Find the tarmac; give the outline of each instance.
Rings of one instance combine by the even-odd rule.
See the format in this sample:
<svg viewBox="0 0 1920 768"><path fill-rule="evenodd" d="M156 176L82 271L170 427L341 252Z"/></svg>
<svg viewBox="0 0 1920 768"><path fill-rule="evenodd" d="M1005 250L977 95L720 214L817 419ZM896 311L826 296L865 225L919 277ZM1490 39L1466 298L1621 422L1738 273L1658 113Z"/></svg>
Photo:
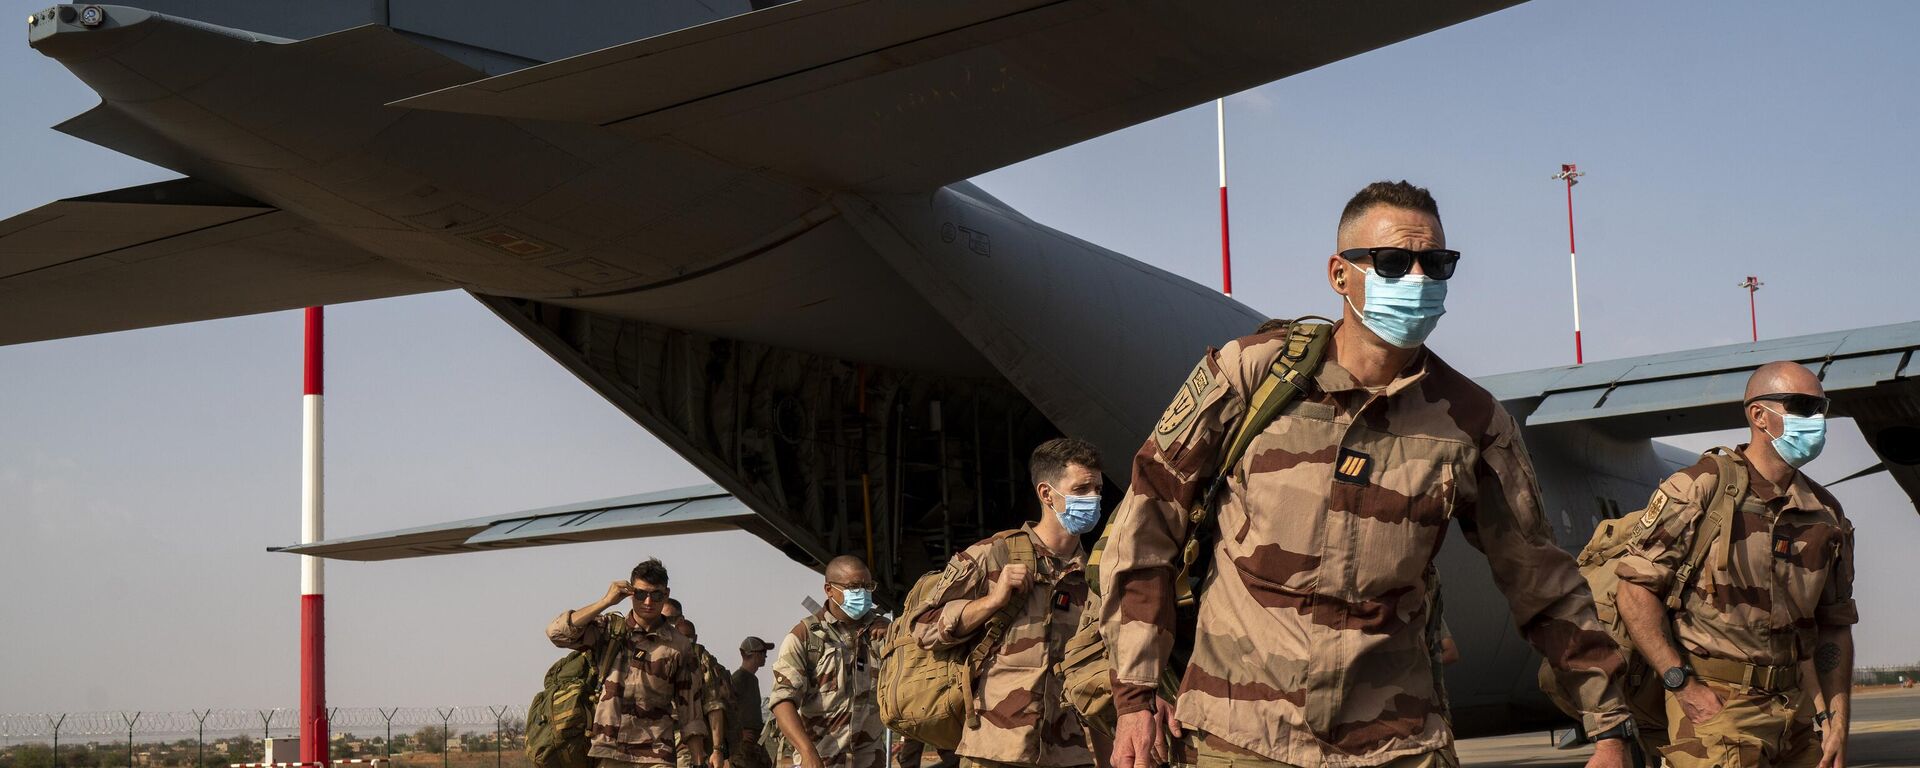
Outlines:
<svg viewBox="0 0 1920 768"><path fill-rule="evenodd" d="M1855 691L1853 702L1854 722L1850 732L1847 765L1851 768L1920 768L1920 688L1909 689L1887 688ZM1525 766L1531 768L1576 768L1584 765L1591 751L1589 747L1562 751L1553 748L1549 734L1542 732L1465 740L1456 743L1458 754L1464 766Z"/></svg>

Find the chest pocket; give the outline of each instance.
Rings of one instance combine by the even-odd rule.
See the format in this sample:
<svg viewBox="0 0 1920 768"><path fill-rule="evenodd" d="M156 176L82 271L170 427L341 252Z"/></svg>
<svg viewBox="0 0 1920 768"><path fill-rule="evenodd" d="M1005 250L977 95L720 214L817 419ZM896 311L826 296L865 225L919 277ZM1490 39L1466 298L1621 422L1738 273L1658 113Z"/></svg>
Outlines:
<svg viewBox="0 0 1920 768"><path fill-rule="evenodd" d="M674 712L675 692L673 686L677 659L666 647L657 645L636 645L629 648L627 673L622 688L623 694L639 708L644 711Z"/></svg>
<svg viewBox="0 0 1920 768"><path fill-rule="evenodd" d="M1440 545L1455 511L1457 492L1456 465L1451 457L1409 458L1397 442L1363 485L1335 480L1330 498L1330 515L1335 526L1350 527L1343 537L1356 543L1350 553L1355 593L1365 596L1379 595L1399 588L1414 588L1424 582L1424 573Z"/></svg>

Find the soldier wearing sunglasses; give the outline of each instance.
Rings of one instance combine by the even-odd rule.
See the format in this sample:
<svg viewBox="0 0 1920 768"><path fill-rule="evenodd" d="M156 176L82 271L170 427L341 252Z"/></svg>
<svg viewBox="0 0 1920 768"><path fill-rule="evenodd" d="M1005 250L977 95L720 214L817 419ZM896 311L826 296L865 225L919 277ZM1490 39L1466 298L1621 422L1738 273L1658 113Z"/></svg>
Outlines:
<svg viewBox="0 0 1920 768"><path fill-rule="evenodd" d="M1590 593L1573 560L1552 540L1517 424L1492 395L1440 359L1425 343L1440 319L1460 254L1448 248L1437 205L1428 191L1402 181L1371 184L1347 202L1322 274L1342 317L1317 368L1297 377L1303 390L1251 442L1235 466L1220 466L1230 437L1290 342L1290 327L1271 328L1206 352L1132 461L1131 485L1108 530L1099 575L1117 718L1113 767L1147 768L1173 759L1206 768L1290 768L1310 766L1436 768L1458 764L1429 645L1433 555L1455 523L1486 558L1518 629L1550 662L1557 684L1582 711L1584 731L1598 742L1589 765L1625 768L1632 723L1617 686L1618 652L1596 617ZM1210 566L1191 631L1176 625L1174 578L1204 490L1215 476L1229 476L1210 524ZM1179 632L1194 633L1174 701L1156 694Z"/></svg>
<svg viewBox="0 0 1920 768"><path fill-rule="evenodd" d="M1738 487L1737 479L1721 478L1710 456L1664 480L1640 518L1641 533L1618 564L1618 606L1636 647L1665 688L1669 746L1661 748L1668 765L1678 768L1727 765L1844 767L1849 726L1853 649L1851 628L1859 619L1852 592L1854 531L1834 497L1800 470L1823 449L1828 401L1816 376L1795 362L1776 362L1760 367L1748 381L1744 411L1751 442L1726 452L1748 481L1728 528L1709 531L1703 523L1715 487ZM1816 740L1809 683L1828 701L1823 735ZM1690 579L1677 576L1690 549L1707 545L1706 558ZM1804 680L1800 662L1811 655L1815 679ZM1675 610L1662 598L1680 580Z"/></svg>
<svg viewBox="0 0 1920 768"><path fill-rule="evenodd" d="M702 715L705 696L702 673L687 638L670 627L662 614L669 598L668 573L658 559L649 559L634 566L629 579L612 581L603 597L581 608L563 612L548 625L547 636L558 647L589 652L606 672L600 688L603 694L595 706L588 756L595 761L595 768L626 768L631 765L672 766L683 760L695 765L722 768L719 753L707 750L708 727ZM632 611L625 616L607 611L626 600Z"/></svg>

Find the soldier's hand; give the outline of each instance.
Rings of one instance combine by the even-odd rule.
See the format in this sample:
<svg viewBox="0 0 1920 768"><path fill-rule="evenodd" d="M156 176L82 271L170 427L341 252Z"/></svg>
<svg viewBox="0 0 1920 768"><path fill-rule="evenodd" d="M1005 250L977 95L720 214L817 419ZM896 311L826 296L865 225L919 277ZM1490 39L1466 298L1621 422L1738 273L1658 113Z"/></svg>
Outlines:
<svg viewBox="0 0 1920 768"><path fill-rule="evenodd" d="M1155 710L1130 712L1119 717L1113 739L1113 753L1109 768L1156 768L1168 762L1169 735L1177 738L1181 733L1180 726L1172 717L1172 704L1162 701Z"/></svg>
<svg viewBox="0 0 1920 768"><path fill-rule="evenodd" d="M617 580L612 582L602 601L610 605L616 604L630 597L635 591L630 581Z"/></svg>
<svg viewBox="0 0 1920 768"><path fill-rule="evenodd" d="M1687 684L1675 693L1677 699L1686 717L1695 725L1702 725L1720 713L1724 706L1719 694L1710 687L1696 680L1689 680Z"/></svg>
<svg viewBox="0 0 1920 768"><path fill-rule="evenodd" d="M709 768L725 768L725 759L721 752L717 750L713 750L708 753L705 765Z"/></svg>
<svg viewBox="0 0 1920 768"><path fill-rule="evenodd" d="M1838 723L1832 718L1825 723L1822 733L1822 757L1817 768L1846 768L1846 752L1848 727L1846 723Z"/></svg>
<svg viewBox="0 0 1920 768"><path fill-rule="evenodd" d="M799 757L799 768L824 768L824 764L816 752L810 751L802 753Z"/></svg>
<svg viewBox="0 0 1920 768"><path fill-rule="evenodd" d="M1001 569L999 578L992 585L991 592L996 602L1004 602L1014 595L1025 591L1032 584L1032 574L1030 568L1023 564L1008 564Z"/></svg>
<svg viewBox="0 0 1920 768"><path fill-rule="evenodd" d="M1596 742L1594 752L1586 764L1587 768L1633 768L1632 756L1625 739L1604 739Z"/></svg>

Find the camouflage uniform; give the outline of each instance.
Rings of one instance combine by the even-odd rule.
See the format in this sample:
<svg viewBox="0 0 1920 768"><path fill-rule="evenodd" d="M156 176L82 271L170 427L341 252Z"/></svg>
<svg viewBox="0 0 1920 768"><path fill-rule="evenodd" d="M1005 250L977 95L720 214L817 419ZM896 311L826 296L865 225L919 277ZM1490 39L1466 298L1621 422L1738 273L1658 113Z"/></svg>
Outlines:
<svg viewBox="0 0 1920 768"><path fill-rule="evenodd" d="M693 643L691 648L698 661L704 694L701 700L701 714L699 718L704 724L708 713L719 711L723 713L723 735L708 742L710 748L727 755L731 745L724 735L733 727L724 721L724 713L731 707L732 691L727 671L701 644ZM695 764L689 751L682 751L677 763L680 768L691 768ZM695 735L691 731L683 729L683 738Z"/></svg>
<svg viewBox="0 0 1920 768"><path fill-rule="evenodd" d="M1180 685L1177 720L1202 733L1193 744L1296 765L1371 766L1451 759L1452 734L1434 685L1427 639L1428 567L1452 519L1485 555L1522 633L1559 670L1565 689L1577 692L1588 733L1607 730L1628 719L1614 680L1620 663L1616 648L1595 617L1589 590L1570 556L1554 544L1517 425L1491 395L1426 350L1386 387L1371 393L1329 356L1301 394L1257 437L1231 473L1213 529L1209 570L1200 599L1194 652ZM1284 330L1234 340L1198 363L1134 460L1129 494L1115 514L1101 570L1104 632L1114 663L1116 708L1122 714L1148 709L1175 640L1172 580L1190 517L1228 434L1285 344Z"/></svg>
<svg viewBox="0 0 1920 768"><path fill-rule="evenodd" d="M763 727L762 700L757 677L744 669L733 671L729 683L732 693L732 700L727 720L727 726L731 733L729 739L732 744L730 755L734 768L770 768L771 758L758 741Z"/></svg>
<svg viewBox="0 0 1920 768"><path fill-rule="evenodd" d="M680 734L706 736L707 728L699 714L706 694L693 651L682 636L658 623L652 628L642 628L635 619L615 613L603 614L583 628L571 625L572 611L565 611L548 624L547 636L558 647L575 650L596 650L605 637L608 621L628 621L625 647L617 649L604 680L589 731L591 745L587 756L603 762L669 765L676 763L676 752L684 749Z"/></svg>
<svg viewBox="0 0 1920 768"><path fill-rule="evenodd" d="M1784 490L1749 470L1749 493L1741 499L1726 538L1711 543L1700 571L1682 593L1680 609L1673 612L1673 633L1699 678L1723 698L1725 709L1705 724L1695 725L1680 713L1675 697L1667 695L1669 745L1662 752L1675 768L1714 765L1814 765L1820 756L1800 675L1800 660L1810 657L1819 628L1855 625L1859 618L1853 595L1853 529L1831 493L1799 472ZM1720 481L1711 457L1665 479L1639 521L1643 531L1616 565L1620 578L1664 595L1705 515L1705 504ZM1735 670L1750 669L1777 679L1746 685ZM1730 456L1745 471L1745 459L1737 451Z"/></svg>
<svg viewBox="0 0 1920 768"><path fill-rule="evenodd" d="M1032 586L1013 600L1024 602L994 653L987 660L976 678L974 709L979 715L979 725L963 731L955 753L970 760L1047 768L1090 765L1095 763L1078 715L1064 701L1062 676L1052 666L1063 657L1065 644L1075 632L1087 602L1084 554L1078 551L1068 558L1052 556L1028 524L972 545L952 558L915 621L914 635L922 647L934 649L958 646L974 636L958 634L962 611L975 600L984 597L1010 558L1005 538L1028 537L1036 559Z"/></svg>
<svg viewBox="0 0 1920 768"><path fill-rule="evenodd" d="M881 643L889 622L871 613L861 622L842 619L824 607L798 623L780 643L772 668L774 680L769 705L792 701L823 764L829 768L880 768L885 760L884 733L875 698ZM788 750L797 764L799 751L790 744Z"/></svg>

